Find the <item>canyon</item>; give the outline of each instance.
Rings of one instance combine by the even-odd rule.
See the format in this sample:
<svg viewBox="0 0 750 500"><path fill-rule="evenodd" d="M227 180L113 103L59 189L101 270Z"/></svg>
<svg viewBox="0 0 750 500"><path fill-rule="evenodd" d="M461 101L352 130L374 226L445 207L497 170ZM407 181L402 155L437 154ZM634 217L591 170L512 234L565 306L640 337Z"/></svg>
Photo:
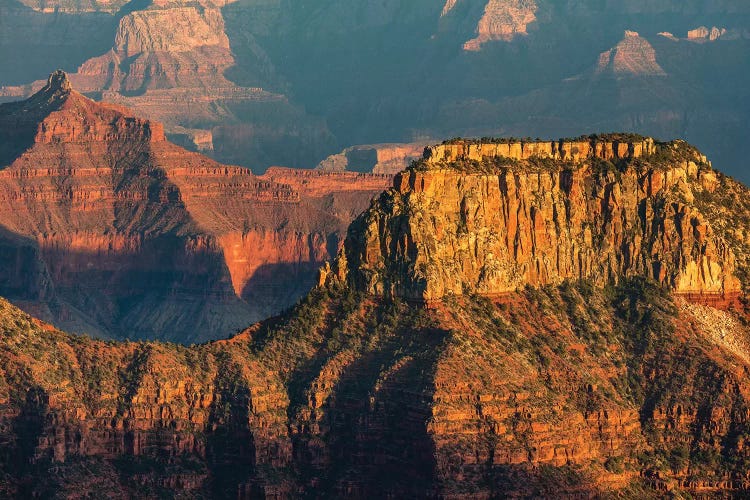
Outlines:
<svg viewBox="0 0 750 500"><path fill-rule="evenodd" d="M750 4L745 0L384 0L3 0L0 11L0 498L615 498L741 498L750 496L750 196L744 147L750 111Z"/></svg>
<svg viewBox="0 0 750 500"><path fill-rule="evenodd" d="M392 182L388 175L319 172L272 169L264 176L253 175L248 168L224 165L168 142L162 124L138 118L122 106L93 102L76 91L64 72L55 72L40 91L27 100L0 105L0 191L2 274L0 293L33 314L67 330L110 338L155 338L185 343L225 337L247 325L282 311L305 293L315 282L316 269L337 252L349 222L368 206L370 199Z"/></svg>
<svg viewBox="0 0 750 500"><path fill-rule="evenodd" d="M750 488L748 447L750 343L745 293L749 284L750 200L747 187L713 169L707 157L684 141L664 142L631 134L607 134L552 141L507 139L453 140L431 147L353 222L336 260L322 267L317 286L291 310L245 329L232 338L190 347L154 342L109 342L66 334L0 300L0 493L9 496L81 495L293 498L306 495L333 497L585 497L744 496ZM277 169L263 192L278 198L319 173ZM157 130L146 135L162 143Z"/></svg>
<svg viewBox="0 0 750 500"><path fill-rule="evenodd" d="M63 68L84 95L131 107L140 116L162 122L170 140L222 162L249 167L258 175L271 166L311 168L346 150L389 144L429 143L456 136L537 136L550 138L609 130L635 131L664 139L681 137L701 147L722 170L745 180L741 125L748 120L748 94L742 83L749 76L750 7L742 0L690 1L654 0L552 2L548 0L392 0L375 4L361 0L301 0L293 4L279 0L119 2L8 0L0 8L0 101L26 98L44 85L51 68Z"/></svg>
<svg viewBox="0 0 750 500"><path fill-rule="evenodd" d="M254 81L251 85L241 85L224 76L238 66L232 50L221 8L232 2L205 0L199 2L163 1L125 3L35 4L30 6L39 12L66 13L71 16L77 13L110 13L116 26L112 34L111 45L95 56L81 62L69 77L77 89L88 96L127 106L143 117L163 123L170 138L191 149L210 154L221 161L233 162L239 159L247 166L269 165L269 147L276 155L276 161L285 164L298 164L300 158L292 156L283 157L283 151L313 156L330 142L324 122L308 116L282 93L262 88L267 85L276 88L284 86L272 75L274 71L263 52L251 39L247 41L257 52L240 73L239 79ZM27 97L46 83L41 79L24 85L8 86L0 91L7 99ZM293 131L284 120L295 120Z"/></svg>

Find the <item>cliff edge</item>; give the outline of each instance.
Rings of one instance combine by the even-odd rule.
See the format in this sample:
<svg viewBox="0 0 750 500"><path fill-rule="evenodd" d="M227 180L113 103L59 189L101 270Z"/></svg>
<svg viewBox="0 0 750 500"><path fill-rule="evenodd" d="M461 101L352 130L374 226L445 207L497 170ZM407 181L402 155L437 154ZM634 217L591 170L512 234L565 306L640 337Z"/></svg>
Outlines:
<svg viewBox="0 0 750 500"><path fill-rule="evenodd" d="M651 278L679 294L720 299L739 295L742 287L737 275L735 254L725 235L714 230L711 221L695 202L696 196L716 190L717 176L704 154L682 141L662 143L650 138L620 134L549 142L504 140L452 141L427 149L424 158L395 178L394 187L383 194L351 227L338 266L338 274L359 289L375 294L429 302L452 296L476 293L493 297L531 286L558 285L567 279L587 279L599 286L616 283L623 278L638 276Z"/></svg>

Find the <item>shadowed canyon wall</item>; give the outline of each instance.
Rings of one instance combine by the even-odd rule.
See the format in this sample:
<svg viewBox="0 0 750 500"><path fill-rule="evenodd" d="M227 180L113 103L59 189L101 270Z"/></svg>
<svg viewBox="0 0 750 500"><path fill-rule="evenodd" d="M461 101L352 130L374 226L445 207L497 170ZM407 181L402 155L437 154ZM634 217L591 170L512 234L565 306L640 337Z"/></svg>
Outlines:
<svg viewBox="0 0 750 500"><path fill-rule="evenodd" d="M272 175L257 177L245 168L222 165L168 143L162 125L137 118L119 106L97 104L75 92L64 74L56 72L43 89L29 100L0 106L0 140L12 149L0 149L0 158L7 167L0 171L0 199L3 216L2 250L11 257L3 265L8 276L25 276L23 288L10 279L3 282L2 293L37 315L73 331L113 337L162 338L186 343L225 336L291 305L314 284L316 268L336 253L346 226L391 179L386 176L310 173L294 185L295 171L276 181Z"/></svg>
<svg viewBox="0 0 750 500"><path fill-rule="evenodd" d="M51 68L63 67L82 93L135 108L140 116L165 123L169 137L187 148L204 152L218 161L246 166L259 173L274 165L310 168L343 150L353 153L351 165L357 169L357 151L369 144L435 142L447 137L516 136L553 137L615 129L642 133L667 140L678 136L703 148L720 168L745 180L741 130L750 109L745 82L749 75L750 10L744 0L677 2L668 0L619 2L594 0L567 2L543 0L390 0L376 5L364 0L256 0L216 1L46 2L7 0L0 8L0 100L26 97L42 86Z"/></svg>

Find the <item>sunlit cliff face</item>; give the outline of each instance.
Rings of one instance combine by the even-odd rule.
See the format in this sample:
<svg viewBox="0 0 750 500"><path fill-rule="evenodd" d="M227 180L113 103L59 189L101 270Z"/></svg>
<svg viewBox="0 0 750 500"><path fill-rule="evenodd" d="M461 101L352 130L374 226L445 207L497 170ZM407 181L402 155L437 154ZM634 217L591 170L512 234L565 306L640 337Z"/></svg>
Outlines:
<svg viewBox="0 0 750 500"><path fill-rule="evenodd" d="M372 293L431 302L449 296L477 293L494 297L530 286L558 285L566 279L588 279L601 286L632 276L643 276L655 280L679 294L737 296L742 288L735 272L735 256L727 237L713 230L705 214L691 203L697 193L715 190L716 178L705 157L684 143L658 144L648 138L614 141L603 139L550 142L449 143L429 149L425 160L397 176L393 189L382 195L372 209L352 226L341 272L346 274L349 262L353 266L348 278L357 286Z"/></svg>

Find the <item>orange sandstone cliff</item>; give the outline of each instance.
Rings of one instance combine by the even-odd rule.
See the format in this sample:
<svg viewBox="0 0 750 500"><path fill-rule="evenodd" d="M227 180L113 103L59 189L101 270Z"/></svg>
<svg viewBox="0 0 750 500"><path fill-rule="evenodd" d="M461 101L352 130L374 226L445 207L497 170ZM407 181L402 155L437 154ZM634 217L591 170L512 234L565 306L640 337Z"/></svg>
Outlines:
<svg viewBox="0 0 750 500"><path fill-rule="evenodd" d="M692 204L696 194L715 190L716 178L705 157L683 142L660 144L649 138L602 138L549 142L449 143L429 149L420 165L397 175L394 185L356 224L342 264L352 263L351 279L358 287L373 293L427 301L465 294L501 295L528 286L557 285L567 279L587 279L600 286L631 276L646 276L681 294L729 297L738 295L742 288L735 271L735 256L726 237L713 229L706 214Z"/></svg>

